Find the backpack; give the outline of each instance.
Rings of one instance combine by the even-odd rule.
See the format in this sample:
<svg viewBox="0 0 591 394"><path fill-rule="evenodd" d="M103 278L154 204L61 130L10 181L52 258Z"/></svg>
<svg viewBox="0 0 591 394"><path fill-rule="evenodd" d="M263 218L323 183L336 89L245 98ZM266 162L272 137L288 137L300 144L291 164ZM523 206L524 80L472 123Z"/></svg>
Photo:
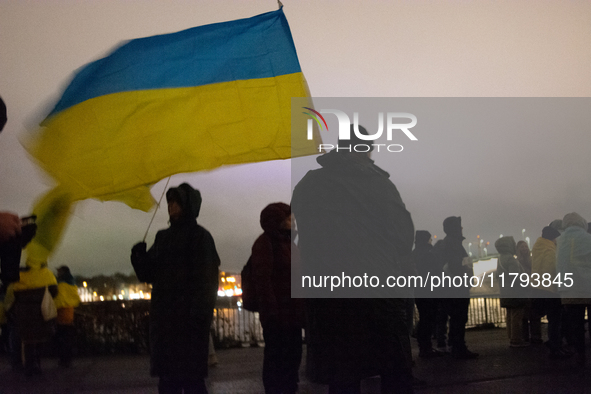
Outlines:
<svg viewBox="0 0 591 394"><path fill-rule="evenodd" d="M255 285L254 280L254 276L252 260L252 255L243 268L241 272L242 294L242 298L243 308L249 311L254 312L258 312L259 308Z"/></svg>

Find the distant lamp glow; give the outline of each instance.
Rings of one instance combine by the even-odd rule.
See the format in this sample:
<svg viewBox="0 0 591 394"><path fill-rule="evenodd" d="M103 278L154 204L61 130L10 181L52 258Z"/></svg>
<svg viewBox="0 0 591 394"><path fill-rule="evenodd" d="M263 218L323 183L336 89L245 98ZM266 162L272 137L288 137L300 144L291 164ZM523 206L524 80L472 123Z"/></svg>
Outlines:
<svg viewBox="0 0 591 394"><path fill-rule="evenodd" d="M99 297L100 301L104 301L104 297L102 295Z"/></svg>
<svg viewBox="0 0 591 394"><path fill-rule="evenodd" d="M229 289L225 291L225 295L229 297L230 297L234 295L234 291L233 289Z"/></svg>
<svg viewBox="0 0 591 394"><path fill-rule="evenodd" d="M223 297L227 296L226 295L224 291L222 290L218 290L218 296Z"/></svg>
<svg viewBox="0 0 591 394"><path fill-rule="evenodd" d="M87 283L85 280L83 283L83 287L87 288L85 287L87 287Z"/></svg>

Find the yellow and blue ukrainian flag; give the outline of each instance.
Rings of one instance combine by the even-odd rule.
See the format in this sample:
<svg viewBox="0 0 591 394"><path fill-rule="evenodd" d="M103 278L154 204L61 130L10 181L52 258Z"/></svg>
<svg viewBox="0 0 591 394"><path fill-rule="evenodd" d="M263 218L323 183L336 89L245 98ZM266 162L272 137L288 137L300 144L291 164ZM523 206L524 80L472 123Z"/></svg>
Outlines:
<svg viewBox="0 0 591 394"><path fill-rule="evenodd" d="M292 139L291 130L291 97L310 97L284 12L280 9L250 18L197 27L174 33L131 40L114 50L110 55L85 66L77 72L55 107L42 123L42 128L27 146L30 153L59 184L33 210L38 217L38 233L29 250L41 258L52 250L66 224L69 208L74 201L88 198L122 201L134 208L149 210L154 203L148 187L171 174L211 169L224 165L279 159L314 154L319 141L308 141L304 132Z"/></svg>

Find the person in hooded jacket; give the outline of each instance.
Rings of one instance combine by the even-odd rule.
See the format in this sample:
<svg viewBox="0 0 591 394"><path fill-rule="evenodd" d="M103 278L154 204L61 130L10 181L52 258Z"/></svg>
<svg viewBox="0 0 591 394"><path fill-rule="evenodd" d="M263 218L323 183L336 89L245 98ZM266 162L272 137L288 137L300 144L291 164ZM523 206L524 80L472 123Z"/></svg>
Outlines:
<svg viewBox="0 0 591 394"><path fill-rule="evenodd" d="M316 158L322 168L309 171L294 189L291 206L297 222L303 276L312 271L335 275L343 272L352 277L366 273L373 275L401 275L403 271L402 258L408 258L412 250L414 235L414 225L396 187L389 178L389 174L374 164L368 153L356 152L352 145L367 144L353 133L350 140L339 140L339 148ZM310 381L328 385L329 393L360 393L361 380L380 374L382 393L408 393L413 391L411 363L410 340L405 321L405 298L349 298L344 298L348 289L337 289L343 298L306 298L307 375ZM367 131L359 125L359 132L367 135Z"/></svg>
<svg viewBox="0 0 591 394"><path fill-rule="evenodd" d="M417 330L417 339L419 347L419 358L430 358L444 355L445 353L433 349L432 342L432 332L437 320L437 313L439 306L439 301L429 289L418 287L415 290L415 301L419 314L419 320ZM431 243L432 242L431 235L428 231L422 230L417 230L415 237L415 248L411 254L411 260L418 274L426 281L429 275L437 275L441 270L438 260L434 252L434 248Z"/></svg>
<svg viewBox="0 0 591 394"><path fill-rule="evenodd" d="M459 359L473 359L478 357L478 353L473 352L468 349L465 342L465 327L468 320L468 313L470 302L470 287L452 287L446 288L445 292L454 298L443 299L449 318L449 343L452 349L452 357ZM461 217L452 216L445 219L443 223L443 227L446 237L436 244L435 251L446 274L452 277L458 276L463 277L464 273L470 277L474 274L471 266L464 265L466 261L470 261L467 253L462 244L464 238L462 232Z"/></svg>
<svg viewBox="0 0 591 394"><path fill-rule="evenodd" d="M557 256L556 260L557 270L563 285L558 285L558 291L566 308L567 320L569 325L571 338L576 354L576 361L579 366L583 366L586 362L585 335L585 310L591 307L591 235L587 231L587 221L577 213L573 212L564 216L562 223L565 230L561 236L557 238Z"/></svg>
<svg viewBox="0 0 591 394"><path fill-rule="evenodd" d="M189 184L184 183L179 186L168 190L166 194L170 219L170 228L158 231L153 246L146 252L146 243L140 242L133 247L131 257L132 264L139 280L152 284L152 293L150 313L150 324L151 376L159 376L158 393L207 393L205 382L208 372L209 335L217 293L220 261L212 235L196 222L201 206L202 199L199 191L192 188Z"/></svg>
<svg viewBox="0 0 591 394"><path fill-rule="evenodd" d="M27 258L26 267L20 271L20 281L11 283L8 287L5 299L5 307L8 312L11 323L11 342L12 364L14 369L20 369L24 360L24 369L27 376L41 374L40 353L40 345L50 340L54 332L55 318L45 322L41 309L41 305L47 288L53 299L58 293L56 277L47 267L47 262Z"/></svg>
<svg viewBox="0 0 591 394"><path fill-rule="evenodd" d="M266 394L291 394L297 392L302 351L303 300L291 297L291 264L297 264L297 248L291 239L292 226L290 205L282 203L274 203L269 205L261 212L260 223L264 233L259 236L252 247L252 261L255 285L259 308L259 316L263 329L265 344L263 370L263 382Z"/></svg>
<svg viewBox="0 0 591 394"><path fill-rule="evenodd" d="M512 236L506 236L498 239L495 243L495 247L499 254L497 262L497 276L504 275L504 285L500 287L500 303L501 307L506 308L506 319L507 331L510 342L510 347L524 347L529 346L529 342L525 341L523 327L523 318L528 299L526 290L518 284L512 285L513 274L520 275L526 271L515 257L516 251L516 244Z"/></svg>

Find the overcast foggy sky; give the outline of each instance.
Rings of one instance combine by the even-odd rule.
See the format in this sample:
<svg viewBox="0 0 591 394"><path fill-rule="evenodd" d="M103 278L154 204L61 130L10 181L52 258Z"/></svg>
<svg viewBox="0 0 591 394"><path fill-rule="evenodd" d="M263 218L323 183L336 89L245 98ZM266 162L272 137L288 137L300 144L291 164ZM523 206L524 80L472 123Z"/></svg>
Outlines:
<svg viewBox="0 0 591 394"><path fill-rule="evenodd" d="M584 1L448 1L283 1L302 68L314 97L591 97L591 46L591 3ZM582 124L541 135L538 130L525 130L521 133L487 132L444 138L425 135L397 161L376 162L389 172L411 213L417 229L425 229L441 237L444 217L462 215L466 239L475 243L477 234L493 245L500 233L520 239L523 227L533 243L544 225L574 210L591 221L591 186L587 173L591 165L589 129ZM194 26L249 17L278 8L276 1L170 1L150 0L42 1L0 0L0 93L8 107L9 122L0 136L0 209L13 211L23 216L29 213L35 200L52 185L30 160L18 140L29 126L42 117L48 105L56 100L76 69L103 56L123 40L178 31ZM260 210L270 202L291 200L291 162L286 160L224 168L200 174L173 176L170 186L188 181L202 192L204 202L199 222L213 233L222 261L222 270L239 271L248 258L252 244L261 231L258 221ZM50 260L50 266L69 264L74 274L90 275L132 272L129 257L131 246L143 237L152 214L133 210L118 202L103 203L88 200L78 204L61 246ZM168 225L165 208L158 212L147 238L150 245L157 230ZM153 196L160 198L165 180L153 187Z"/></svg>

